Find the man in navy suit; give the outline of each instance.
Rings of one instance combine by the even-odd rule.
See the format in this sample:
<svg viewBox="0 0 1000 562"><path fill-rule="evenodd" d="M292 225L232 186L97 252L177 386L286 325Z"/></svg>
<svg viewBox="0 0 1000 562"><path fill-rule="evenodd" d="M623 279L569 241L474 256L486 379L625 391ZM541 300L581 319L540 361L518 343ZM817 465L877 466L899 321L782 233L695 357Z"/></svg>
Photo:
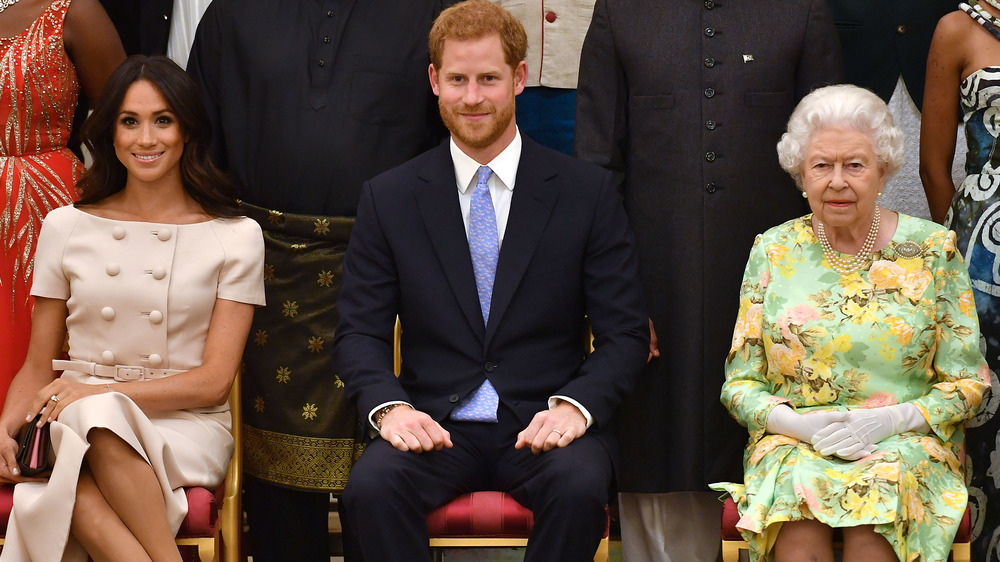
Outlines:
<svg viewBox="0 0 1000 562"><path fill-rule="evenodd" d="M452 140L365 184L344 266L343 286L338 303L341 317L334 348L335 366L362 414L378 435L354 467L343 497L345 536L366 560L429 560L425 513L464 493L485 489L505 491L534 512L535 522L525 560L591 560L606 524L605 508L616 455L612 415L632 386L648 354L648 326L631 234L611 173L543 147L518 134L514 116L514 97L522 91L527 75L525 30L510 13L484 0L469 0L442 12L431 31L429 77ZM393 376L393 327L397 314L402 326L402 374ZM593 328L595 351L585 356L586 316Z"/></svg>

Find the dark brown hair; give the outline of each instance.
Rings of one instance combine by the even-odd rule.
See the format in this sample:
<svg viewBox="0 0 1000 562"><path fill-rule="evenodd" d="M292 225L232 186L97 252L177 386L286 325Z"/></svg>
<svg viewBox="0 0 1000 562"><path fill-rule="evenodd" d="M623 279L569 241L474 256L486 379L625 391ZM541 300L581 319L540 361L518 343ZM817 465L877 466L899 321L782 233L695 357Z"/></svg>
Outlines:
<svg viewBox="0 0 1000 562"><path fill-rule="evenodd" d="M236 202L236 192L233 183L210 161L211 122L199 90L184 70L167 57L135 55L125 60L110 76L92 113L82 127L81 136L93 159L93 165L76 186L81 190L81 199L75 204L84 205L96 203L124 189L127 176L126 167L118 160L114 145L115 129L123 100L129 88L138 81L146 81L155 87L164 98L175 117L186 140L180 162L180 174L185 192L195 200L208 215L215 217L232 217L240 215Z"/></svg>
<svg viewBox="0 0 1000 562"><path fill-rule="evenodd" d="M442 12L435 21L429 34L429 51L432 64L438 71L441 66L445 39L466 40L475 40L495 34L499 34L506 63L513 69L525 59L527 48L527 38L523 25L508 11L486 0L468 0L452 6Z"/></svg>

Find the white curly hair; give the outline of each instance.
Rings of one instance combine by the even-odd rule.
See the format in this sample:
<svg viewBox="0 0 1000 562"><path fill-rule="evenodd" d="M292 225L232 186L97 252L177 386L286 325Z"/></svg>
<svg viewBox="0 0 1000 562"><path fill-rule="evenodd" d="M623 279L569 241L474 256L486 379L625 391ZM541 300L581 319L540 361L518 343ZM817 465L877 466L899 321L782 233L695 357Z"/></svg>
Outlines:
<svg viewBox="0 0 1000 562"><path fill-rule="evenodd" d="M826 128L843 128L859 131L869 138L879 166L885 166L887 180L897 172L902 164L905 150L903 133L896 127L886 104L871 91L854 85L842 84L818 88L804 97L794 110L787 124L787 130L777 144L778 160L783 169L793 177L797 186L802 189L802 166L812 135Z"/></svg>

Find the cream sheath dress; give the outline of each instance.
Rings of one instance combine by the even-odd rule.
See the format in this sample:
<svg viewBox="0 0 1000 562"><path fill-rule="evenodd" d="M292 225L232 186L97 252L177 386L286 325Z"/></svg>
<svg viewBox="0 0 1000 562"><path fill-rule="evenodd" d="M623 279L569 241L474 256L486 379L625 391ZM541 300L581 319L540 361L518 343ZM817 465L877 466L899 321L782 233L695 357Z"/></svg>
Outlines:
<svg viewBox="0 0 1000 562"><path fill-rule="evenodd" d="M60 376L84 383L101 385L118 383L105 366L141 367L152 377L168 376L200 365L216 298L263 306L263 241L259 224L247 218L219 219L188 225L161 224L108 220L68 206L53 210L43 222L37 249L32 296L67 300L68 313L69 354L74 366ZM68 535L77 482L88 444L87 435L92 428L106 428L115 432L150 463L160 483L170 523L176 532L187 512L184 486L216 487L224 477L233 449L229 406L167 412L144 412L123 394L112 392L87 397L69 404L52 424L51 440L57 461L48 483L21 483L15 487L13 508L0 561L86 560L86 552ZM119 375L134 377L138 369L123 369ZM88 373L92 362L103 377Z"/></svg>

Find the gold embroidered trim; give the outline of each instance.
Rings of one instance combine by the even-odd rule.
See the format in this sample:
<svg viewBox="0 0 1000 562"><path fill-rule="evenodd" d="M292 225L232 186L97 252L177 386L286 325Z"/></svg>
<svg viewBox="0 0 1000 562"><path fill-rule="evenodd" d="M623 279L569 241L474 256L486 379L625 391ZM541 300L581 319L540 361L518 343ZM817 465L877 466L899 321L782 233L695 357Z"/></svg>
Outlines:
<svg viewBox="0 0 1000 562"><path fill-rule="evenodd" d="M299 436L267 431L243 424L243 437L244 471L253 476L272 483L303 489L328 491L336 493L341 492L346 484L352 466L364 450L364 445L351 439L330 439Z"/></svg>

